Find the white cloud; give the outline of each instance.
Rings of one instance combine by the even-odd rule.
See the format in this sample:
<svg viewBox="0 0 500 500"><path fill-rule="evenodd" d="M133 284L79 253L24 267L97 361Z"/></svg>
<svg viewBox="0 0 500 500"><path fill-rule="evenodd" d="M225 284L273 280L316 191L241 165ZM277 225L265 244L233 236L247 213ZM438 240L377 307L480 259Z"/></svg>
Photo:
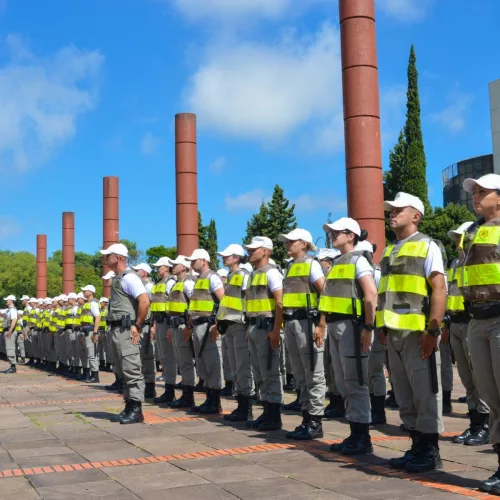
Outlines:
<svg viewBox="0 0 500 500"><path fill-rule="evenodd" d="M341 111L341 77L339 31L330 24L324 24L318 32L301 38L293 31L286 32L276 41L267 43L247 42L235 40L231 43L215 44L208 47L202 64L192 76L186 92L187 105L197 113L201 125L229 136L258 140L270 144L285 138L306 124L317 126L319 122L332 121ZM327 143L327 138L319 138L320 145Z"/></svg>
<svg viewBox="0 0 500 500"><path fill-rule="evenodd" d="M10 53L10 61L0 68L0 154L0 169L5 171L15 169L24 171L44 164L57 149L61 147L75 135L77 118L95 107L98 87L97 81L104 59L98 51L85 51L72 46L66 46L48 58L35 57L20 37L9 35L6 42Z"/></svg>
<svg viewBox="0 0 500 500"><path fill-rule="evenodd" d="M10 238L19 234L20 232L20 226L16 220L13 217L9 216L0 215L0 239L5 239Z"/></svg>
<svg viewBox="0 0 500 500"><path fill-rule="evenodd" d="M424 19L429 9L434 2L434 0L377 0L377 6L386 14L400 21L407 22L419 21Z"/></svg>
<svg viewBox="0 0 500 500"><path fill-rule="evenodd" d="M141 152L145 155L150 155L154 153L159 146L161 141L158 137L155 137L152 133L148 132L141 138Z"/></svg>
<svg viewBox="0 0 500 500"><path fill-rule="evenodd" d="M233 198L226 194L225 199L225 206L227 210L250 210L254 211L258 209L263 201L266 202L269 200L269 197L265 196L261 189L255 189L245 193L240 194Z"/></svg>
<svg viewBox="0 0 500 500"><path fill-rule="evenodd" d="M324 209L333 212L347 211L347 201L344 199L335 198L335 199L329 197L313 195L305 193L292 200L292 203L295 204L295 208L297 212L314 211L320 209Z"/></svg>
<svg viewBox="0 0 500 500"><path fill-rule="evenodd" d="M455 133L460 133L466 126L466 116L474 100L473 94L464 93L459 91L454 91L448 96L447 101L450 103L446 107L439 112L431 115L432 120L444 127L448 132Z"/></svg>
<svg viewBox="0 0 500 500"><path fill-rule="evenodd" d="M218 156L212 163L209 167L210 171L214 173L219 173L226 167L227 163L227 159L223 156Z"/></svg>

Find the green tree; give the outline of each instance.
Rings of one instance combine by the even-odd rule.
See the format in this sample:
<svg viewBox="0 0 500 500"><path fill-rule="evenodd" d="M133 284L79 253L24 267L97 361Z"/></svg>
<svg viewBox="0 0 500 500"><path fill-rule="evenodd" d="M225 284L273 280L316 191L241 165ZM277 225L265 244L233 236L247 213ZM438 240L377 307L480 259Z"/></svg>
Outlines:
<svg viewBox="0 0 500 500"><path fill-rule="evenodd" d="M145 253L146 257L146 262L150 264L154 264L156 262L162 257L168 257L174 260L177 256L177 247L165 247L163 244L158 246L148 248Z"/></svg>
<svg viewBox="0 0 500 500"><path fill-rule="evenodd" d="M266 204L262 201L258 212L252 216L252 218L247 222L246 235L242 242L245 244L249 244L254 236L266 236L269 230L268 223L268 209Z"/></svg>
<svg viewBox="0 0 500 500"><path fill-rule="evenodd" d="M47 297L53 297L62 294L62 268L57 262L51 261L47 261Z"/></svg>
<svg viewBox="0 0 500 500"><path fill-rule="evenodd" d="M207 226L203 225L202 217L200 211L198 211L198 234L199 242L198 244L199 248L205 249L207 245L208 240L207 237Z"/></svg>
<svg viewBox="0 0 500 500"><path fill-rule="evenodd" d="M389 154L389 170L385 172L384 179L384 199L393 200L399 191L404 191L404 183L403 179L406 162L406 154L407 144L402 130L401 129L398 141Z"/></svg>
<svg viewBox="0 0 500 500"><path fill-rule="evenodd" d="M128 263L131 265L136 265L144 261L144 255L142 251L137 248L137 243L133 241L125 239L120 239L120 243L124 244L128 249L129 256L128 257Z"/></svg>
<svg viewBox="0 0 500 500"><path fill-rule="evenodd" d="M98 297L102 296L103 288L102 278L102 274L98 273L94 267L90 266L75 266L75 291L80 291L80 288L90 284L95 286L96 290L96 296Z"/></svg>
<svg viewBox="0 0 500 500"><path fill-rule="evenodd" d="M328 249L332 248L332 246L330 238L330 234L327 232L326 231L324 236L325 242L325 248L329 248ZM329 212L328 215L326 223L329 224L330 224L333 222L331 218L331 212Z"/></svg>
<svg viewBox="0 0 500 500"><path fill-rule="evenodd" d="M218 249L217 234L216 223L214 219L211 219L209 224L207 227L207 245L205 248L208 252L210 256L210 268L213 270L217 270L219 267L219 261L217 253Z"/></svg>
<svg viewBox="0 0 500 500"><path fill-rule="evenodd" d="M22 252L0 251L0 300L10 294L14 294L17 298L25 294L33 297L36 293L36 260L34 255L28 252Z"/></svg>

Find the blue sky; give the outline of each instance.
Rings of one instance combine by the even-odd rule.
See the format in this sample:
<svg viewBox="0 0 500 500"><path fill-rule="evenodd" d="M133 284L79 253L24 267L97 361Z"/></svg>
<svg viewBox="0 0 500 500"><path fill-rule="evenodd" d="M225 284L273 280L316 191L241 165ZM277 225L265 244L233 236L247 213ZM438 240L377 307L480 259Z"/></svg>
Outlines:
<svg viewBox="0 0 500 500"><path fill-rule="evenodd" d="M198 114L199 205L205 222L214 217L217 223L220 247L241 240L248 219L278 182L296 205L297 222L318 237L329 210L335 218L345 215L345 190L338 12L337 0L0 0L0 170L3 188L0 200L0 248L35 251L35 234L47 233L49 253L61 247L61 212L75 211L77 250L92 252L102 246L102 176L120 176L120 237L135 240L141 250L158 244L175 245L174 113L189 111ZM376 0L384 167L405 118L406 67L411 43L415 44L420 80L423 128L432 205L441 205L441 170L463 158L492 152L487 82L500 78L500 33L497 22L500 17L500 3L496 0Z"/></svg>

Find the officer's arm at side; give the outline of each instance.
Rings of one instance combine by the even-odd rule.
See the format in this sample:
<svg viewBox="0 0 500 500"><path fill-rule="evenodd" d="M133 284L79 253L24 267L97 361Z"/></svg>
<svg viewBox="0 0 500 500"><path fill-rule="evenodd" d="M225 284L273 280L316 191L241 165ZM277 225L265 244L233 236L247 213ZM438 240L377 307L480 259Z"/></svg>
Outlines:
<svg viewBox="0 0 500 500"><path fill-rule="evenodd" d="M378 294L376 285L372 273L364 276L359 279L359 284L363 292L364 300L365 319L364 320L366 324L374 324L378 298Z"/></svg>
<svg viewBox="0 0 500 500"><path fill-rule="evenodd" d="M430 300L429 328L434 329L440 328L445 313L446 301L446 293L447 295L446 284L444 274L437 272L432 272L427 279L429 284L432 288L432 292Z"/></svg>
<svg viewBox="0 0 500 500"><path fill-rule="evenodd" d="M137 297L138 309L137 322L141 325L143 324L147 316L150 303L150 301L147 293L143 293L138 296Z"/></svg>

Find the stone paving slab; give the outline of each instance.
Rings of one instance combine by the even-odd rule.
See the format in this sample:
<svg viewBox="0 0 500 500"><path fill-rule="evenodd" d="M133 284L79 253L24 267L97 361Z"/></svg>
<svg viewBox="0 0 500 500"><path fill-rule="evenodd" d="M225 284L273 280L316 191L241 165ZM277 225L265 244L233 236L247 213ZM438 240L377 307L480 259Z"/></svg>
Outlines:
<svg viewBox="0 0 500 500"><path fill-rule="evenodd" d="M347 437L348 427L345 421L324 421L324 439L308 443L295 443L286 439L285 433L300 423L301 417L298 413L283 414L284 430L265 434L246 428L244 424L230 425L219 416L204 417L188 412L160 408L148 402L144 407L147 423L124 427L112 419L123 407L122 399L102 388L114 380L113 374L102 373L100 385L87 385L71 381L26 367L20 367L17 375L0 376L0 500L8 498L24 499L41 498L52 500L90 498L187 500L194 497L208 500L257 499L300 500L412 499L439 500L473 498L484 500L495 498L477 491L478 483L496 469L497 461L489 446L472 448L453 444L450 437L463 431L467 425L465 405L454 402L454 412L444 418L447 433L442 437L441 451L444 463L443 470L417 476L391 470L387 465L387 459L400 455L410 444L408 436L399 430L400 421L398 411L388 411L388 424L372 430L374 454L356 458L337 456L328 451L329 444ZM235 400L223 399L225 412L234 410ZM455 398L464 393L455 372ZM204 400L204 395L196 394L198 404ZM255 406L254 413L257 417L263 409ZM287 401L292 401L294 394L286 394ZM0 371L8 366L0 361Z"/></svg>

